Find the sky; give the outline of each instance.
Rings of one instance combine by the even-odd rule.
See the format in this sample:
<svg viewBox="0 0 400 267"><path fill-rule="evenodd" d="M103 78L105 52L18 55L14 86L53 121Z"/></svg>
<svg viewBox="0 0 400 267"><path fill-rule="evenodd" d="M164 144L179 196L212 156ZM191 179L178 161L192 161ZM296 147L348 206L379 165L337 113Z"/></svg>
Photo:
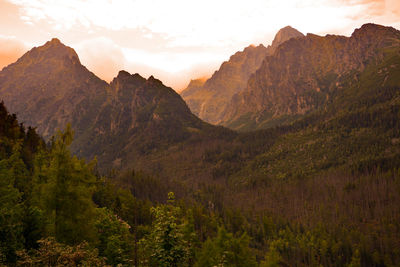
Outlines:
<svg viewBox="0 0 400 267"><path fill-rule="evenodd" d="M279 29L289 25L304 33L324 34L337 34L350 36L354 29L369 22L390 26L400 29L400 0L236 0L71 0L0 0L0 69L16 60L32 47L42 45L53 38L58 38L65 44L75 49L79 56L82 64L101 78L109 82L117 75L119 70L125 70L131 73L138 73L145 77L152 75L178 91L183 90L191 79L211 76L214 71L233 54L252 44L257 45L261 43L266 46L271 43L275 34Z"/></svg>

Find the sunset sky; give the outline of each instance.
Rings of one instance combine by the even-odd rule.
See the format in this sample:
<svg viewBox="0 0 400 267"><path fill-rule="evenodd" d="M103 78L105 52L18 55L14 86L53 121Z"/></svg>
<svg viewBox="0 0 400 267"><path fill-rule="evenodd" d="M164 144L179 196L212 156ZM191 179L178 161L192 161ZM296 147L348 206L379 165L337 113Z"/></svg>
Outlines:
<svg viewBox="0 0 400 267"><path fill-rule="evenodd" d="M290 25L305 34L309 32L322 35L330 33L350 36L354 29L368 22L382 24L400 29L400 0L322 0L318 1L302 0L204 0L200 1L184 0L69 0L65 1L47 0L0 0L0 69L13 62L30 48L41 45L55 36L65 44L74 48L85 66L106 81L110 81L122 69L147 77L153 75L175 89L180 90L185 87L191 78L211 75L232 54L251 44L270 44L275 33L282 27Z"/></svg>

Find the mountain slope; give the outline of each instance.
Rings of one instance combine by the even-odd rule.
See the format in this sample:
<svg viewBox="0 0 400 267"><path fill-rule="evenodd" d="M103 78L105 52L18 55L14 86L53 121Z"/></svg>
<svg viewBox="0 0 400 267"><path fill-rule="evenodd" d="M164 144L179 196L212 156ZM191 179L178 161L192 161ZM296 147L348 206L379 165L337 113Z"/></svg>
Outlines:
<svg viewBox="0 0 400 267"><path fill-rule="evenodd" d="M211 78L206 81L202 86L198 85L194 87L191 83L181 94L184 99L188 104L192 112L204 120L211 123L216 124L222 119L223 113L232 96L244 89L251 74L257 70L265 57L273 53L280 44L292 38L304 36L301 33L287 25L276 34L271 46L266 47L262 45L246 47L243 51L238 52L231 56L229 60L225 62L221 65L219 70L214 73Z"/></svg>
<svg viewBox="0 0 400 267"><path fill-rule="evenodd" d="M73 49L64 45L58 39L53 39L40 47L34 48L21 57L18 61L3 69L0 73L0 97L12 113L16 113L22 122L37 128L38 132L46 138L50 137L56 130L64 127L69 121L79 135L93 115L97 113L100 106L105 100L107 83L101 80L81 65L78 57Z"/></svg>
<svg viewBox="0 0 400 267"><path fill-rule="evenodd" d="M146 79L137 74L132 75L122 70L109 85L100 79L81 65L78 57L73 49L64 45L58 39L53 39L40 47L34 48L21 57L18 61L3 69L0 73L0 97L9 108L12 113L16 113L26 125L37 127L38 132L48 139L58 130L63 129L70 122L75 134L75 139L71 147L73 152L88 159L98 156L99 165L102 170L111 166L124 167L130 165L134 156L150 153L154 149L182 142L188 138L214 131L211 126L204 123L191 113L185 102L173 89L165 86L158 80L153 77Z"/></svg>
<svg viewBox="0 0 400 267"><path fill-rule="evenodd" d="M133 75L121 70L118 75L110 84L111 95L101 107L100 112L93 118L93 123L86 130L83 136L78 137L72 148L88 159L97 155L102 164L110 164L114 167L125 167L130 165L136 158L173 144L179 143L208 127L205 123L192 114L182 98L172 89L164 85L152 76L147 80L138 74Z"/></svg>
<svg viewBox="0 0 400 267"><path fill-rule="evenodd" d="M83 120L71 116L71 122L76 131L75 140L72 147L75 153L89 159L97 155L100 170L108 170L112 167L126 169L131 167L165 177L172 177L178 180L215 181L229 181L238 174L247 179L253 171L258 174L253 177L259 177L266 173L272 177L279 177L279 173L270 170L280 170L286 173L302 168L306 163L300 165L296 168L284 168L290 162L301 162L297 156L302 153L306 155L313 154L312 148L318 150L317 157L309 164L325 160L324 153L335 151L339 153L327 158L335 162L327 165L336 167L341 166L354 155L354 150L361 151L351 161L355 164L361 162L364 154L372 155L376 161L385 150L392 149L389 140L398 138L384 124L396 129L397 124L390 124L395 119L397 98L396 93L400 82L396 80L397 76L399 48L396 29L373 25L368 25L352 34L359 39L333 36L325 37L312 36L290 40L279 47L268 66L274 66L276 60L293 55L296 60L297 50L291 51L293 43L304 42L298 49L307 55L317 51L314 61L308 58L310 64L288 65L289 73L281 72L295 80L297 73L309 78L310 86L324 84L314 76L307 76L317 70L337 70L348 69L352 70L331 81L324 87L320 87L320 93L326 95L322 100L303 113L293 114L300 119L291 126L283 126L273 129L241 134L219 127L212 126L200 120L192 114L180 96L157 80L152 77L145 79L139 75L121 71L111 84L104 87L105 95L102 102L93 104L91 97L77 105L70 102L63 104L62 100L69 101L69 97L61 98L58 102L71 108L71 114L88 114L84 125L76 123ZM360 132L349 139L341 139L342 132L335 132L341 123L352 123L359 128L368 128L368 132L379 130L381 134L368 138ZM322 56L329 49L332 41L337 45L351 41L349 46L355 54L351 57L344 52L340 61L320 61L326 57L335 59L335 54ZM335 136L329 136L323 131L316 134L321 137L318 146L313 146L314 135L302 136L306 130L313 133L314 129L331 129ZM40 94L28 95L21 99L25 102L40 102L44 96ZM268 155L268 168L259 168L257 159L258 155ZM303 144L301 151L294 145L285 153L280 153L283 145L291 144L291 140L297 140L293 145ZM61 122L58 112L44 114L52 121ZM382 139L385 143L372 154L368 147L376 147L377 139ZM286 111L288 107L281 103L276 102L277 111ZM319 146L326 143L338 148L327 151ZM338 152L348 149L353 144L361 145L343 155ZM305 45L319 41L318 49L312 46L308 52ZM36 84L45 83L46 77L37 76ZM351 125L342 131L347 137L353 129ZM375 105L373 96L382 97L382 101ZM357 48L366 53L361 57L357 56ZM361 122L372 121L376 124L359 124L358 117ZM85 107L95 106L94 112L90 109L84 113ZM289 100L297 96L286 93ZM358 113L354 114L353 107L358 107ZM44 129L49 126L35 123ZM352 66L362 66L355 71ZM318 100L319 95L310 95ZM333 83L336 90L330 90ZM8 93L12 95L13 91L9 89ZM325 163L316 169L322 169ZM30 79L29 72L25 79ZM59 79L60 85L65 80Z"/></svg>
<svg viewBox="0 0 400 267"><path fill-rule="evenodd" d="M354 71L362 72L367 64L371 61L382 61L384 51L382 49L399 46L400 32L393 28L370 24L366 24L359 29L355 30L351 37L328 35L324 37L310 34L302 38L291 39L280 46L274 54L266 57L261 66L249 79L246 89L234 96L225 113L222 124L234 129L245 130L264 128L292 121L301 115L321 107L330 98L332 93L343 88L342 78Z"/></svg>

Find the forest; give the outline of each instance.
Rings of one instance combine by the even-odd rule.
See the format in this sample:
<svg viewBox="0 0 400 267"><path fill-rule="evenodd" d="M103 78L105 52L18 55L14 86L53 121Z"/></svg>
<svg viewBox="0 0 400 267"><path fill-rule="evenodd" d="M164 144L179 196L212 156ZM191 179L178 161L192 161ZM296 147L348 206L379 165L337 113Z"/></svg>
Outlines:
<svg viewBox="0 0 400 267"><path fill-rule="evenodd" d="M96 160L87 162L72 155L69 148L73 138L73 131L70 126L59 132L47 143L31 128L19 123L15 115L9 114L2 102L0 111L0 264L6 266L396 266L400 261L400 170L397 158L390 165L387 159L379 161L377 157L366 160L355 160L354 168L328 168L324 165L293 167L295 160L282 156L273 158L284 158L290 175L259 179L263 164L271 159L268 154L260 154L244 168L235 169L235 159L219 149L206 151L203 158L207 162L219 162L220 170L214 169L215 183L199 183L191 187L176 180L132 170L121 172L114 170L105 175L99 173ZM303 127L312 116L289 127L278 128L250 134L274 137L271 142L280 147L279 155L292 155L290 142L285 150L276 140L289 137L297 145L296 138L304 138L313 133ZM217 177L240 170L231 181L223 181ZM344 125L341 142L352 136ZM398 132L392 132L391 143L398 146ZM320 156L318 150L308 149L309 157ZM248 141L246 146L233 148L235 153L249 149ZM329 124L320 131L329 134ZM240 134L240 140L246 140L249 134ZM352 128L362 127L350 123ZM234 163L226 169L228 161ZM390 125L387 129L399 129ZM332 158L330 164L337 165ZM290 169L299 171L291 174Z"/></svg>
<svg viewBox="0 0 400 267"><path fill-rule="evenodd" d="M318 266L400 266L400 32L392 28L368 24L349 38L348 54L344 55L341 45L347 37L310 35L284 44L276 55L290 60L287 66L273 56L267 58L277 66L264 61L264 71L288 70L287 76L276 79L278 86L282 80L300 92L275 92L276 86L262 87L269 72L256 71L257 80L248 84L269 90L258 92L269 101L267 94L278 95L274 113L266 106L255 113L246 113L234 118L240 131L209 124L196 117L178 94L153 76L146 78L122 70L109 85L82 66L74 50L55 39L25 54L21 59L0 71L0 87L4 102L0 102L0 266L126 266L175 267ZM318 53L309 54L313 62L296 60L299 41L306 49L310 39ZM322 50L324 42L331 52L327 54ZM290 100L296 109L286 108Z"/></svg>

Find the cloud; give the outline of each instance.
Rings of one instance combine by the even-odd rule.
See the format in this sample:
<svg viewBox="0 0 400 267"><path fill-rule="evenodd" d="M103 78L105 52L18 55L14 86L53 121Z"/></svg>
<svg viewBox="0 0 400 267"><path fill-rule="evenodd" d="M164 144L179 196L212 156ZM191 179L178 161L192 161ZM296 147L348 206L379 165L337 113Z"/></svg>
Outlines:
<svg viewBox="0 0 400 267"><path fill-rule="evenodd" d="M25 53L27 49L26 48L24 44L16 39L15 37L11 36L6 36L0 35L0 70L4 67L12 63L13 63Z"/></svg>
<svg viewBox="0 0 400 267"><path fill-rule="evenodd" d="M211 77L212 73L219 68L221 61L212 61L202 64L195 64L188 67L182 71L178 72L172 73L156 67L138 63L131 62L127 62L124 69L131 73L138 73L142 76L147 77L151 76L151 75L160 80L167 86L168 86L179 92L184 89L185 89L191 79L199 77Z"/></svg>
<svg viewBox="0 0 400 267"><path fill-rule="evenodd" d="M223 59L216 55L211 56L207 54L195 53L178 53L178 55L167 53L149 53L143 50L126 48L118 45L110 39L105 37L100 37L83 41L75 46L77 52L83 65L84 65L91 71L101 78L109 82L115 77L120 70L126 70L132 73L138 73L144 77L148 77L152 75L162 80L165 84L178 90L183 88L192 77L199 75L209 75L211 71L215 70ZM192 62L201 62L196 64Z"/></svg>
<svg viewBox="0 0 400 267"><path fill-rule="evenodd" d="M105 37L99 37L92 39L86 40L80 43L76 46L76 50L80 58L82 64L84 65L91 71L101 78L109 82L117 75L118 71L124 69L126 61L122 49L111 40Z"/></svg>
<svg viewBox="0 0 400 267"><path fill-rule="evenodd" d="M70 30L74 27L88 28L96 28L113 31L124 31L138 29L147 29L141 36L145 39L151 40L155 35L160 34L164 36L164 47L189 46L203 46L226 47L234 43L239 44L249 43L260 36L275 32L284 26L290 24L306 32L312 32L319 33L335 27L339 22L338 28L351 25L354 29L353 22L380 16L395 14L399 15L398 11L394 11L399 5L397 0L321 0L317 1L307 0L249 0L245 2L240 0L204 0L200 1L188 0L88 0L84 1L76 0L63 1L43 0L8 0L21 7L21 18L27 23L49 22L56 31Z"/></svg>
<svg viewBox="0 0 400 267"><path fill-rule="evenodd" d="M355 29L367 22L373 22L400 28L400 0L394 0L225 0L167 0L73 0L65 1L43 0L7 0L19 10L13 14L26 28L25 33L17 36L26 42L37 43L54 36L66 41L77 49L84 65L106 80L110 80L122 67L130 71L155 74L175 87L183 83L180 81L195 69L200 72L204 72L203 66L208 66L208 74L232 54L242 49L252 43L269 45L278 29L290 25L305 33L309 32L323 35L329 33L350 35ZM10 34L3 24L12 18L9 17L0 22L0 29L3 33ZM194 77L203 76L193 73ZM26 41L27 36L33 40Z"/></svg>
<svg viewBox="0 0 400 267"><path fill-rule="evenodd" d="M268 1L262 0L253 0L246 4L242 1L232 0L222 0L218 1L210 0L196 1L166 0L121 0L117 1L101 0L89 0L85 1L73 0L65 1L39 0L9 0L21 7L24 20L32 23L46 20L52 23L55 30L68 30L77 25L88 28L94 26L112 30L132 29L146 27L153 33L165 33L172 39L171 46L178 45L204 45L225 46L233 41L247 41L265 31L265 26L272 26L268 23L274 22L288 24L284 21L291 17L298 17L298 12L310 10L314 11L324 10L325 1L314 2L308 5L302 4L304 0L293 0L289 1L273 0ZM336 14L332 9L329 14Z"/></svg>

